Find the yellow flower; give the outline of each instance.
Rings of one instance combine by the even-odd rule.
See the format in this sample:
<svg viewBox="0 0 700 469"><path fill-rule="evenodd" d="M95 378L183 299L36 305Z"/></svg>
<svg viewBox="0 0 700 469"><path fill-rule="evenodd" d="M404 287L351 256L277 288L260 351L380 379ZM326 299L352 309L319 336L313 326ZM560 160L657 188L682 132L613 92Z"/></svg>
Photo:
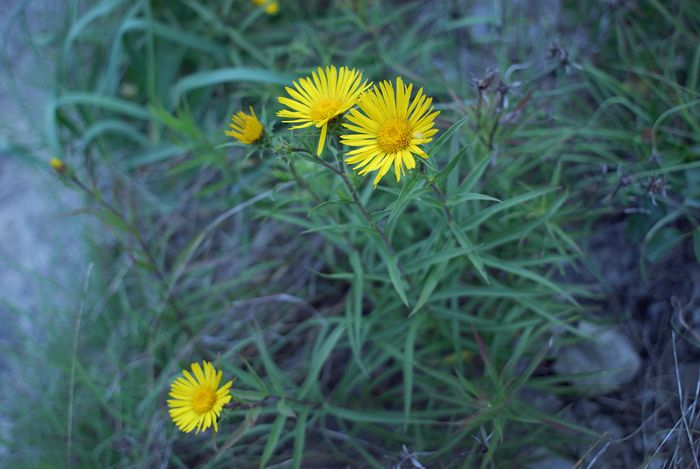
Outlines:
<svg viewBox="0 0 700 469"><path fill-rule="evenodd" d="M242 143L247 144L251 144L257 141L262 137L264 130L262 123L258 119L251 105L250 109L250 114L246 114L244 111L240 111L232 116L230 127L231 130L225 131L226 135L235 138Z"/></svg>
<svg viewBox="0 0 700 469"><path fill-rule="evenodd" d="M66 164L61 160L57 158L51 158L49 163L52 169L58 173L63 173L66 169Z"/></svg>
<svg viewBox="0 0 700 469"><path fill-rule="evenodd" d="M362 83L362 73L356 70L345 67L338 69L333 65L324 69L320 68L312 73L312 77L301 78L298 83L293 81L294 89L286 86L286 91L292 99L285 97L278 97L279 102L289 108L278 112L278 117L287 118L282 122L299 124L289 128L294 129L305 128L313 125L321 130L317 153L320 157L324 147L328 123L332 119L342 114L355 105L359 96L370 86L366 81Z"/></svg>
<svg viewBox="0 0 700 469"><path fill-rule="evenodd" d="M279 5L277 1L269 0L251 0L255 5L260 6L265 6L265 13L272 15L279 13Z"/></svg>
<svg viewBox="0 0 700 469"><path fill-rule="evenodd" d="M190 432L195 429L199 432L205 430L213 425L214 431L218 431L217 420L224 405L231 400L230 389L232 381L227 382L220 388L218 387L222 377L222 372L215 369L211 363L204 361L203 368L197 363L191 363L191 369L194 377L187 371L183 369L182 376L178 377L171 385L169 396L173 398L167 401L171 418L180 430L184 432Z"/></svg>
<svg viewBox="0 0 700 469"><path fill-rule="evenodd" d="M413 154L425 159L429 157L419 146L429 142L438 130L434 128L434 120L439 112L433 112L432 99L425 96L422 87L411 102L412 85L405 86L400 76L396 78L396 93L392 83L384 81L360 97L358 103L358 109L354 109L347 115L347 122L342 125L354 133L341 136L341 142L346 145L357 148L348 152L347 164L355 164L354 170L360 169L358 174L363 175L376 170L378 171L374 180L374 188L393 165L398 183L406 168L411 169L416 165Z"/></svg>

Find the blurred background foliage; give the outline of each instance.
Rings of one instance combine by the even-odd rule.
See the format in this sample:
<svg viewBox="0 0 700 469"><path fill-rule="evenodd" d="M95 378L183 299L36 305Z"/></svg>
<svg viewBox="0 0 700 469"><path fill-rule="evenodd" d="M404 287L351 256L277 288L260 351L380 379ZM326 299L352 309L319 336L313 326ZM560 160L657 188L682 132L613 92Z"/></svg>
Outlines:
<svg viewBox="0 0 700 469"><path fill-rule="evenodd" d="M603 223L624 220L629 241L642 243L642 270L678 249L700 254L698 230L700 7L696 2L494 2L486 6L466 1L281 1L279 14L271 16L247 1L101 0L69 3L51 39L35 46L52 50L56 58L54 89L42 122L46 148L67 162L80 186L64 174L63 180L85 196L84 211L97 219L90 241L93 262L83 297L66 309L42 340L7 352L24 370L20 393L13 392L10 464L38 467L76 466L196 467L419 467L522 467L549 453L580 456L577 448L596 445L599 434L546 408L549 395L575 399L580 392L567 375L555 374L550 367L558 346L589 337L574 326L579 319L595 320L602 295L591 286L602 278L589 260L584 240ZM284 85L324 64L356 66L375 82L400 75L435 98L440 133L427 150L432 159L397 184L388 176L375 191L369 181L348 172L346 182L297 148L312 149L316 135L289 131L274 118ZM168 418L165 402L168 386L181 367L208 358L236 380L234 392L242 404L226 412L217 435L181 435ZM242 147L222 134L232 113L253 106L272 137L270 148ZM7 24L22 18L24 2L19 2ZM329 148L324 157L332 163L337 156Z"/></svg>

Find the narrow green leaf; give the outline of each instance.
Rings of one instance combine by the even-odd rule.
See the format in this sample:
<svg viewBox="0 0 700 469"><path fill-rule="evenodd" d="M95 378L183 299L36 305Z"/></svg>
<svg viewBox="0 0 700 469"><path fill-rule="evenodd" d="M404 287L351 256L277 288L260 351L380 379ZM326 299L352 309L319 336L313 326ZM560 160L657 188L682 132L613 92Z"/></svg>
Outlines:
<svg viewBox="0 0 700 469"><path fill-rule="evenodd" d="M409 308L409 304L404 285L402 276L398 268L398 263L396 257L383 252L383 255L388 271L391 283L399 296L402 302Z"/></svg>
<svg viewBox="0 0 700 469"><path fill-rule="evenodd" d="M478 317L468 312L464 312L457 309L446 308L438 305L431 305L431 315L440 318L448 320L454 320L476 325L480 331L499 332L512 332L531 326L539 325L543 322L537 317L516 321L510 321L506 323L499 320L490 320Z"/></svg>
<svg viewBox="0 0 700 469"><path fill-rule="evenodd" d="M235 397L243 401L259 401L269 396L271 394L267 390L259 391L243 390L237 389L234 391Z"/></svg>
<svg viewBox="0 0 700 469"><path fill-rule="evenodd" d="M177 103L184 94L195 89L217 85L232 82L241 82L262 83L280 85L284 85L288 84L292 81L291 77L278 73L267 70L240 67L238 68L227 68L197 72L186 76L177 82L173 88L172 95L172 102Z"/></svg>
<svg viewBox="0 0 700 469"><path fill-rule="evenodd" d="M436 252L430 252L424 256L406 264L405 269L406 273L412 273L423 269L435 264L450 260L456 257L464 256L479 248L472 246L465 247L451 248L446 248Z"/></svg>
<svg viewBox="0 0 700 469"><path fill-rule="evenodd" d="M248 430L254 427L261 411L261 407L255 407L247 412L244 420L233 432L225 444L217 450L215 460L219 459L226 454L228 449L235 445L244 435Z"/></svg>
<svg viewBox="0 0 700 469"><path fill-rule="evenodd" d="M151 165L165 161L170 159L184 156L194 146L184 147L177 145L167 145L148 149L142 152L137 153L119 162L118 165L122 170L128 170L137 169L141 167Z"/></svg>
<svg viewBox="0 0 700 469"><path fill-rule="evenodd" d="M266 396L270 394L268 389L265 383L259 375L245 357L239 356L239 359L243 362L254 381L256 388ZM239 390L238 395L242 398L246 399Z"/></svg>
<svg viewBox="0 0 700 469"><path fill-rule="evenodd" d="M450 160L448 164L433 177L433 180L438 183L445 178L451 173L461 160L463 156L469 149L469 147L464 147L456 153Z"/></svg>
<svg viewBox="0 0 700 469"><path fill-rule="evenodd" d="M414 351L415 342L418 329L421 322L421 318L417 317L410 320L411 321L408 332L405 339L403 358L404 409L404 421L403 430L405 434L409 421L411 412L413 387Z"/></svg>
<svg viewBox="0 0 700 469"><path fill-rule="evenodd" d="M475 200L491 201L492 202L502 203L502 201L496 198L487 195L476 193L461 193L458 195L447 200L446 203L447 206L451 206L463 203L468 201Z"/></svg>
<svg viewBox="0 0 700 469"><path fill-rule="evenodd" d="M519 401L515 401L514 405L521 404L517 406L517 411L513 414L516 416L515 420L530 423L534 421L548 422L551 424L555 424L563 428L567 428L592 438L599 438L600 434L586 427L573 423L568 420L549 413L547 413L533 406L527 405L527 409L523 409L524 405ZM571 379L571 377L567 377L567 379Z"/></svg>
<svg viewBox="0 0 700 469"><path fill-rule="evenodd" d="M260 358L272 384L274 391L279 395L284 395L284 377L281 371L274 362L269 354L267 346L265 343L261 333L257 333L255 337L256 346L259 352Z"/></svg>
<svg viewBox="0 0 700 469"><path fill-rule="evenodd" d="M551 347L551 340L545 343L531 360L526 369L518 374L517 380L509 386L513 393L514 392L525 386L528 381L534 372L546 357ZM517 363L514 359L512 363Z"/></svg>
<svg viewBox="0 0 700 469"><path fill-rule="evenodd" d="M437 138L426 152L426 153L434 158L439 151L452 136L466 121L466 116L453 124L449 129L444 132Z"/></svg>
<svg viewBox="0 0 700 469"><path fill-rule="evenodd" d="M86 147L94 140L107 134L118 135L128 138L137 144L142 147L148 147L150 143L147 137L138 130L136 126L130 124L124 121L116 119L105 119L97 122L89 127L83 132L81 140L81 146Z"/></svg>
<svg viewBox="0 0 700 469"><path fill-rule="evenodd" d="M670 253L674 247L683 241L683 234L678 230L672 227L667 227L658 231L652 237L645 239L645 243L643 246L643 251L644 257L652 263L659 262L662 258Z"/></svg>
<svg viewBox="0 0 700 469"><path fill-rule="evenodd" d="M193 140L198 140L201 138L202 134L192 116L185 112L181 112L176 116L167 111L161 106L149 106L149 110L156 119L172 130Z"/></svg>
<svg viewBox="0 0 700 469"><path fill-rule="evenodd" d="M286 415L279 413L277 416L271 428L260 462L259 467L262 468L266 467L269 460L277 447L284 425L287 419Z"/></svg>
<svg viewBox="0 0 700 469"><path fill-rule="evenodd" d="M298 394L299 398L302 399L307 395L315 384L317 384L318 376L322 367L330 355L336 344L342 335L345 329L345 325L341 323L336 328L331 334L329 334L319 351L314 354L309 372Z"/></svg>
<svg viewBox="0 0 700 469"><path fill-rule="evenodd" d="M466 15L456 20L446 21L443 27L445 31L449 31L455 29L470 27L477 25L492 26L498 26L501 21L501 17L495 13L490 15Z"/></svg>
<svg viewBox="0 0 700 469"><path fill-rule="evenodd" d="M359 256L356 251L350 251L349 260L354 274L351 288L352 292L351 301L347 301L348 327L348 337L352 353L360 368L366 373L366 371L361 359L362 339L362 303L364 294L363 291L364 282L362 265Z"/></svg>
<svg viewBox="0 0 700 469"><path fill-rule="evenodd" d="M522 239L530 233L537 227L551 219L554 215L568 198L568 194L564 194L554 201L543 215L537 217L531 221L515 227L508 231L503 231L489 239L484 240L483 245L483 250L487 251L512 241L518 240ZM571 248L580 253L580 250L571 239L572 244ZM552 231L557 231L557 225L551 225ZM563 236L568 236L561 230L559 230Z"/></svg>
<svg viewBox="0 0 700 469"><path fill-rule="evenodd" d="M476 298L501 298L520 299L538 297L552 295L547 291L540 292L536 292L531 289L527 290L521 289L516 289L493 285L487 286L476 286L467 285L438 291L433 294L433 299Z"/></svg>
<svg viewBox="0 0 700 469"><path fill-rule="evenodd" d="M536 301L530 301L524 296L520 296L515 298L516 301L547 320L556 325L565 329L574 335L591 339L578 329L572 326L555 315L550 312L549 308L543 307Z"/></svg>
<svg viewBox="0 0 700 469"><path fill-rule="evenodd" d="M130 19L125 21L120 30L120 36L130 31L149 31L159 37L188 48L208 53L220 60L225 60L226 49L223 44L211 41L204 38L200 35L192 34L185 30L171 27L163 23L151 19L147 20L143 19Z"/></svg>
<svg viewBox="0 0 700 469"><path fill-rule="evenodd" d="M419 179L415 178L409 178L408 182L403 186L401 191L392 205L387 222L387 231L391 233L400 215L404 212L411 200L413 200L429 190L422 185L418 185Z"/></svg>
<svg viewBox="0 0 700 469"><path fill-rule="evenodd" d="M296 414L289 405L284 399L277 401L276 408L277 412L284 415L289 418L296 418Z"/></svg>
<svg viewBox="0 0 700 469"><path fill-rule="evenodd" d="M445 269L447 265L447 261L443 261L431 269L427 275L423 283L423 287L415 306L408 316L412 316L424 306L428 301L431 295L440 281L442 280Z"/></svg>
<svg viewBox="0 0 700 469"><path fill-rule="evenodd" d="M348 205L348 202L339 200L327 200L313 207L309 210L307 214L307 218L311 218L314 213L319 210L323 208L328 206L339 205Z"/></svg>
<svg viewBox="0 0 700 469"><path fill-rule="evenodd" d="M696 90L698 85L698 80L700 77L700 41L698 41L696 49L693 58L691 68L690 66L690 71L687 76L687 88L691 90Z"/></svg>
<svg viewBox="0 0 700 469"><path fill-rule="evenodd" d="M472 170L460 186L459 191L461 193L466 193L470 192L482 176L491 160L491 155L484 156L479 162Z"/></svg>
<svg viewBox="0 0 700 469"><path fill-rule="evenodd" d="M294 442L292 468L298 469L302 467L305 442L306 430L309 414L309 408L304 408L300 413L296 423Z"/></svg>
<svg viewBox="0 0 700 469"><path fill-rule="evenodd" d="M484 268L484 265L481 258L466 234L453 220L449 224L451 230L462 247L467 249L466 254L467 258L474 267L484 281L488 284L489 282L488 276Z"/></svg>
<svg viewBox="0 0 700 469"><path fill-rule="evenodd" d="M125 115L136 119L145 120L149 119L150 115L146 109L134 103L107 95L97 93L81 92L64 93L58 98L50 98L47 103L44 109L44 124L47 137L48 143L53 153L59 155L63 153L59 135L59 127L57 123L57 116L59 112L63 107L74 106L86 106Z"/></svg>
<svg viewBox="0 0 700 469"><path fill-rule="evenodd" d="M462 227L463 231L468 231L478 226L486 220L497 213L507 209L518 205L537 198L543 195L551 192L555 190L554 188L544 188L522 194L496 205L490 207L482 211L470 221L467 225Z"/></svg>
<svg viewBox="0 0 700 469"><path fill-rule="evenodd" d="M86 92L73 92L64 94L55 102L55 107L51 110L55 111L62 107L69 106L84 106L101 109L121 114L138 119L145 120L150 119L150 113L142 106L134 103L130 101L103 94Z"/></svg>
<svg viewBox="0 0 700 469"><path fill-rule="evenodd" d="M309 229L303 231L302 234L306 234L320 232L329 232L342 231L346 232L350 230L354 230L361 231L373 234L376 234L376 230L373 228L368 226L355 224L337 224L333 225L327 225L319 226Z"/></svg>
<svg viewBox="0 0 700 469"><path fill-rule="evenodd" d="M520 266L515 265L490 257L484 257L482 259L485 265L531 280L562 296L578 307L579 305L573 297L561 287L545 277L539 274Z"/></svg>
<svg viewBox="0 0 700 469"><path fill-rule="evenodd" d="M385 425L390 424L401 425L407 422L402 412L384 411L373 409L367 409L363 411L338 407L327 404L322 407L325 411L340 418L356 422L364 422L379 423ZM434 424L439 422L437 420L422 418L412 417L408 419L408 424Z"/></svg>
<svg viewBox="0 0 700 469"><path fill-rule="evenodd" d="M104 223L110 226L117 232L130 233L133 231L131 227L122 217L117 215L110 211L105 209L93 209L94 214L101 218Z"/></svg>
<svg viewBox="0 0 700 469"><path fill-rule="evenodd" d="M63 47L65 56L69 55L68 53L72 48L73 42L77 40L90 24L92 22L103 16L107 16L120 5L127 2L127 0L112 0L97 3L92 9L83 12L77 19L70 28L67 34Z"/></svg>

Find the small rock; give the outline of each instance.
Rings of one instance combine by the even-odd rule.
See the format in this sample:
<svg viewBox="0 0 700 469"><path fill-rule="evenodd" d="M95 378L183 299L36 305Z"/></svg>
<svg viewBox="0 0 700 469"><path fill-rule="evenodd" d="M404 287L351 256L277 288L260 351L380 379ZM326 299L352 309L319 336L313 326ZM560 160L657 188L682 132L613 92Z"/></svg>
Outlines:
<svg viewBox="0 0 700 469"><path fill-rule="evenodd" d="M575 466L576 462L553 454L545 450L538 451L538 456L535 462L529 463L526 467L529 469L571 469ZM539 455L541 452L541 458Z"/></svg>
<svg viewBox="0 0 700 469"><path fill-rule="evenodd" d="M556 373L561 374L595 373L587 376L571 378L571 380L581 394L592 395L604 394L614 391L633 380L641 365L641 360L638 354L627 338L615 328L605 328L583 321L579 326L579 330L595 339L591 341L583 341L573 346L565 347L561 349L553 367Z"/></svg>
<svg viewBox="0 0 700 469"><path fill-rule="evenodd" d="M592 430L606 436L606 440L615 440L623 437L624 433L620 425L616 421L615 419L608 415L602 414L598 414L591 418L587 425Z"/></svg>
<svg viewBox="0 0 700 469"><path fill-rule="evenodd" d="M543 412L550 414L557 414L561 409L565 407L565 403L562 399L555 395L547 395L543 394L539 396L534 400L530 401L532 405Z"/></svg>

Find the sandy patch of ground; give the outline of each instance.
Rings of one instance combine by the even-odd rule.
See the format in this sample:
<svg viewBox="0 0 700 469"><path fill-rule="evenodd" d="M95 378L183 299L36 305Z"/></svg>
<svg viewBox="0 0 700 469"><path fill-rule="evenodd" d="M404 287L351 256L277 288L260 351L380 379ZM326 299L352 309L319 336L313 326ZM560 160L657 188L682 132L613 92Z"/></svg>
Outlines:
<svg viewBox="0 0 700 469"><path fill-rule="evenodd" d="M44 164L50 156L42 150L41 124L43 120L43 109L52 78L51 57L38 55L31 45L32 40L38 40L51 28L62 2L47 0L27 2L25 14L28 21L13 14L21 3L15 0L0 0L0 26L5 34L1 39L0 57L3 62L0 71L0 120L0 325L0 348L6 350L22 350L25 346L41 339L44 327L59 314L65 316L79 301L80 284L87 268L82 219L69 214L81 204L75 192L62 186ZM6 382L13 382L19 376L7 376L12 373L0 353L0 374ZM11 423L0 414L0 438L11 435ZM26 154L14 151L8 143L16 143L29 150ZM8 449L0 447L0 456Z"/></svg>

